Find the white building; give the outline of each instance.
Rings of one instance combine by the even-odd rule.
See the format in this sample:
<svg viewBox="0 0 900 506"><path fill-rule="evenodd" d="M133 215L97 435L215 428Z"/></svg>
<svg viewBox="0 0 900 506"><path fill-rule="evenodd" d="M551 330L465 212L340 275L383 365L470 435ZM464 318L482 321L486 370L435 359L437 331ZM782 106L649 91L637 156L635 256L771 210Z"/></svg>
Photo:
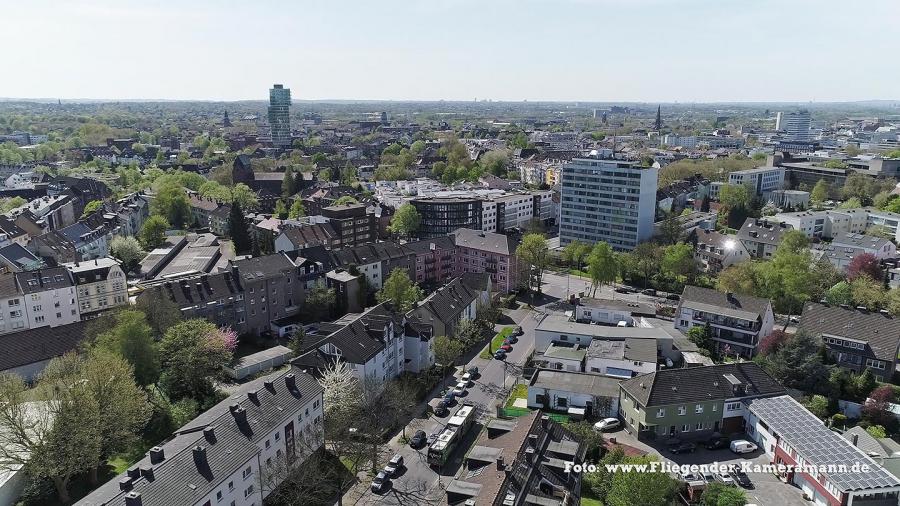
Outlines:
<svg viewBox="0 0 900 506"><path fill-rule="evenodd" d="M805 110L795 111L782 114L778 130L784 131L786 140L795 141L808 141L811 139L810 130L810 113Z"/></svg>
<svg viewBox="0 0 900 506"><path fill-rule="evenodd" d="M22 295L26 313L29 323L29 327L33 329L45 326L55 327L80 321L80 312L77 300L75 286L69 273L64 267L57 267L33 271L25 271L15 273L16 282Z"/></svg>
<svg viewBox="0 0 900 506"><path fill-rule="evenodd" d="M310 454L324 445L323 389L314 378L295 367L245 384L229 397L176 431L172 438L160 446L151 448L147 455L122 474L102 485L76 504L80 506L128 506L154 504L166 504L192 506L261 506L264 500L276 487L286 468L302 464Z"/></svg>
<svg viewBox="0 0 900 506"><path fill-rule="evenodd" d="M25 298L18 289L14 274L9 272L0 274L0 334L4 334L14 332L19 332L29 328L29 319L26 310L26 305Z"/></svg>
<svg viewBox="0 0 900 506"><path fill-rule="evenodd" d="M724 352L726 345L730 350L729 355L737 354L749 358L755 355L756 348L762 338L771 334L775 324L771 301L761 298L722 292L716 290L687 285L685 288L675 314L674 327L686 334L692 327L710 325L713 340L720 352Z"/></svg>
<svg viewBox="0 0 900 506"><path fill-rule="evenodd" d="M76 286L77 299L81 315L107 310L111 308L128 304L126 277L117 260L109 257L105 257L87 261L67 263L63 266L70 272Z"/></svg>
<svg viewBox="0 0 900 506"><path fill-rule="evenodd" d="M619 380L598 375L573 372L546 370L538 370L534 375L528 387L528 407L536 409L549 409L557 411L566 411L575 416L585 416L593 418L614 417L618 412L619 390Z"/></svg>
<svg viewBox="0 0 900 506"><path fill-rule="evenodd" d="M774 190L780 190L784 187L785 171L784 167L758 167L756 168L736 171L729 173L729 184L734 185L747 185L754 190L757 196L762 196Z"/></svg>
<svg viewBox="0 0 900 506"><path fill-rule="evenodd" d="M705 230L698 230L694 256L704 272L716 274L730 266L740 262L751 260L750 253L741 241L734 235L726 235L715 231Z"/></svg>
<svg viewBox="0 0 900 506"><path fill-rule="evenodd" d="M656 204L658 169L651 167L641 167L638 163L612 159L576 158L563 166L560 213L560 245L564 247L575 239L591 244L601 241L607 242L616 250L632 250L641 242L649 239L653 235Z"/></svg>
<svg viewBox="0 0 900 506"><path fill-rule="evenodd" d="M879 260L884 260L893 258L897 256L897 249L895 244L889 240L884 238L854 233L847 233L844 232L834 235L831 244L832 246L839 247L855 248L860 250L864 253L872 254Z"/></svg>
<svg viewBox="0 0 900 506"><path fill-rule="evenodd" d="M540 321L535 330L535 352L542 353L553 343L563 343L576 344L587 347L596 339L600 340L623 341L627 339L642 339L655 343L658 356L668 358L674 361L678 360L681 354L673 347L674 337L662 328L641 326L637 327L624 327L600 325L570 321L565 315L557 314L549 314Z"/></svg>

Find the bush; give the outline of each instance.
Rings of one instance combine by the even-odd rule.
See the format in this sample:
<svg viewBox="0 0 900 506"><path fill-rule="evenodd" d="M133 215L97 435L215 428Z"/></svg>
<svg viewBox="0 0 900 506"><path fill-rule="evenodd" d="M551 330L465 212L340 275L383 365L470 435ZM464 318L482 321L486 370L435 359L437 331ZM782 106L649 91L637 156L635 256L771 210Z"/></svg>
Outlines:
<svg viewBox="0 0 900 506"><path fill-rule="evenodd" d="M835 413L831 418L831 425L834 427L843 427L847 425L848 421L847 416L841 413Z"/></svg>

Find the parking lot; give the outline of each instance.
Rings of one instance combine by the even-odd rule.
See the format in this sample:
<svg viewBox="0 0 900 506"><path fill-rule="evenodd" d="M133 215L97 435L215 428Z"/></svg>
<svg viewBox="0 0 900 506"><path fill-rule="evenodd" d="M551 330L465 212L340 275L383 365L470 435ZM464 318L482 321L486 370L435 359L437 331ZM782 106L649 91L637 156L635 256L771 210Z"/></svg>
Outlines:
<svg viewBox="0 0 900 506"><path fill-rule="evenodd" d="M674 454L668 451L668 447L665 441L644 442L638 440L623 430L607 433L604 437L615 438L617 442L630 445L659 456L678 465L709 464L715 463L740 465L744 462L748 462L752 465L764 465L770 463L769 459L761 449L751 453L740 455L733 453L727 448L715 450L708 450L698 443L696 450L691 453ZM748 504L754 504L762 506L774 505L795 506L801 506L810 504L802 498L802 493L799 488L781 481L773 474L757 472L747 472L752 484L752 488L746 490ZM742 439L741 435L734 435L731 439Z"/></svg>

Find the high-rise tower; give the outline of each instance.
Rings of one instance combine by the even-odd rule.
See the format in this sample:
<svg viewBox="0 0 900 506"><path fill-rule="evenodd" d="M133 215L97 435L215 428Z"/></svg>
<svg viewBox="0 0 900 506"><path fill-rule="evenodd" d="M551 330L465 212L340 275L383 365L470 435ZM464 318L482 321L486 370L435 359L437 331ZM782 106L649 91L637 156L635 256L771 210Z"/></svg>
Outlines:
<svg viewBox="0 0 900 506"><path fill-rule="evenodd" d="M268 109L268 119L270 127L273 146L281 148L289 148L291 144L290 111L291 100L290 89L284 87L280 84L274 84L272 89L270 89L270 103Z"/></svg>

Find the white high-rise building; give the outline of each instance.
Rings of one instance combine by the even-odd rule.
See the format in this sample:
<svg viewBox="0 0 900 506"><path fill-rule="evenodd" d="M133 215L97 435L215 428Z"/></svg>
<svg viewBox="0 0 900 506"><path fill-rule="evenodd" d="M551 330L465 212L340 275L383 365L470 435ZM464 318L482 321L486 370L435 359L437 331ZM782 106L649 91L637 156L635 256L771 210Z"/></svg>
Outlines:
<svg viewBox="0 0 900 506"><path fill-rule="evenodd" d="M562 247L577 239L590 245L603 240L617 250L632 250L641 242L648 240L653 235L657 192L658 169L650 167L642 167L636 162L602 158L598 157L576 158L563 166L562 175L560 213L560 243Z"/></svg>
<svg viewBox="0 0 900 506"><path fill-rule="evenodd" d="M787 140L796 141L808 141L810 138L810 113L806 110L800 110L795 112L791 112L783 114L779 125L777 125L777 129L785 132Z"/></svg>

